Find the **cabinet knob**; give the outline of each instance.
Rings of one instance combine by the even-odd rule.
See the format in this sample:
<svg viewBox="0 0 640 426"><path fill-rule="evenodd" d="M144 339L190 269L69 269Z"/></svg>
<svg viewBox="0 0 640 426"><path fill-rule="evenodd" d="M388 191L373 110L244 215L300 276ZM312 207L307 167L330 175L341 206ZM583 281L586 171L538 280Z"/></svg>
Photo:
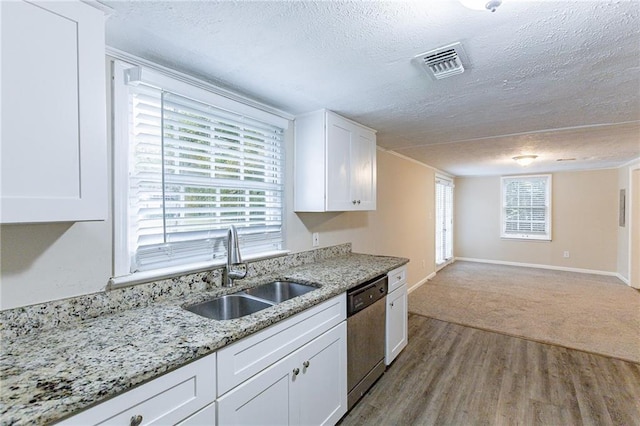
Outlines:
<svg viewBox="0 0 640 426"><path fill-rule="evenodd" d="M308 368L310 366L310 362L308 360L304 362L303 363L303 367Z"/></svg>
<svg viewBox="0 0 640 426"><path fill-rule="evenodd" d="M356 204L356 200L352 200L352 204L356 205L354 204Z"/></svg>
<svg viewBox="0 0 640 426"><path fill-rule="evenodd" d="M142 415L135 415L131 417L130 422L130 426L138 426L142 423L143 417Z"/></svg>
<svg viewBox="0 0 640 426"><path fill-rule="evenodd" d="M358 206L361 202L360 200L357 200L357 201Z"/></svg>
<svg viewBox="0 0 640 426"><path fill-rule="evenodd" d="M300 370L299 368L294 368L293 371L294 376L297 376L299 374Z"/></svg>

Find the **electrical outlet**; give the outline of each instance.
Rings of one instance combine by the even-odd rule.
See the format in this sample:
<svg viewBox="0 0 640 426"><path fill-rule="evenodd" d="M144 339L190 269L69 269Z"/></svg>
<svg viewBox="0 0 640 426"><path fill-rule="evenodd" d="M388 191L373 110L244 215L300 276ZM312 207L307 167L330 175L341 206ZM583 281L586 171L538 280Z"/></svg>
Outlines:
<svg viewBox="0 0 640 426"><path fill-rule="evenodd" d="M564 251L563 253L563 257L565 258L569 258L570 256L570 255L569 251Z"/></svg>
<svg viewBox="0 0 640 426"><path fill-rule="evenodd" d="M318 247L319 245L319 232L318 234L317 232L312 234L312 246L314 247Z"/></svg>

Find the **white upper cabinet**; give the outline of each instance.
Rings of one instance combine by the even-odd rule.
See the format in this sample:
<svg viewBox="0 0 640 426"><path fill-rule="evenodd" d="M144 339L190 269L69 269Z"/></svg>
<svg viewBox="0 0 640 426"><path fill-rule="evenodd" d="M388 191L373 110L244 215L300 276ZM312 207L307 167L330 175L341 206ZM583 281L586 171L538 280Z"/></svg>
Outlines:
<svg viewBox="0 0 640 426"><path fill-rule="evenodd" d="M305 212L376 210L376 140L375 131L344 118L330 111L321 110L296 118L295 124L295 158L294 211Z"/></svg>
<svg viewBox="0 0 640 426"><path fill-rule="evenodd" d="M104 12L81 2L47 2L1 1L0 6L1 38L1 78L0 157L1 167L0 190L0 223L19 223L103 220L107 218L107 164Z"/></svg>

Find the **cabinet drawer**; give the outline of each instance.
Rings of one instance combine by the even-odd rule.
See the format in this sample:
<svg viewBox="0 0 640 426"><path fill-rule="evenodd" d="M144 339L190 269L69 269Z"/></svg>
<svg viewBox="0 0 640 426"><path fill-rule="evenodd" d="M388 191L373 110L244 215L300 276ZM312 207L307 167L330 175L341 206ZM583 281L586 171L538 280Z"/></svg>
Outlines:
<svg viewBox="0 0 640 426"><path fill-rule="evenodd" d="M406 283L406 275L407 271L406 264L400 267L393 270L388 273L388 293L390 293L401 286Z"/></svg>
<svg viewBox="0 0 640 426"><path fill-rule="evenodd" d="M254 334L221 349L217 354L218 380L218 395L222 395L233 388L302 346L346 319L346 297L344 293L283 321L275 324L264 330Z"/></svg>
<svg viewBox="0 0 640 426"><path fill-rule="evenodd" d="M156 424L176 424L198 410L215 401L216 390L215 369L215 353L173 371L74 416L61 423L63 425L129 425L133 417L142 416L141 425Z"/></svg>

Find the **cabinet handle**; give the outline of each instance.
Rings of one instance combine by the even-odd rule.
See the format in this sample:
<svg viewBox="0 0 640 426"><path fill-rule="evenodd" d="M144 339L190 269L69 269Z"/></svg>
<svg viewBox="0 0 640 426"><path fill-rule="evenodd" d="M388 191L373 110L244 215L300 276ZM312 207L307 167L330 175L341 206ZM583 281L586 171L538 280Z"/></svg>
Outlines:
<svg viewBox="0 0 640 426"><path fill-rule="evenodd" d="M142 423L143 417L142 415L135 415L131 417L130 422L130 426L138 426Z"/></svg>
<svg viewBox="0 0 640 426"><path fill-rule="evenodd" d="M294 376L297 376L298 375L300 371L299 368L294 368L293 371Z"/></svg>
<svg viewBox="0 0 640 426"><path fill-rule="evenodd" d="M304 362L303 363L303 367L308 368L310 366L310 362L308 360Z"/></svg>

